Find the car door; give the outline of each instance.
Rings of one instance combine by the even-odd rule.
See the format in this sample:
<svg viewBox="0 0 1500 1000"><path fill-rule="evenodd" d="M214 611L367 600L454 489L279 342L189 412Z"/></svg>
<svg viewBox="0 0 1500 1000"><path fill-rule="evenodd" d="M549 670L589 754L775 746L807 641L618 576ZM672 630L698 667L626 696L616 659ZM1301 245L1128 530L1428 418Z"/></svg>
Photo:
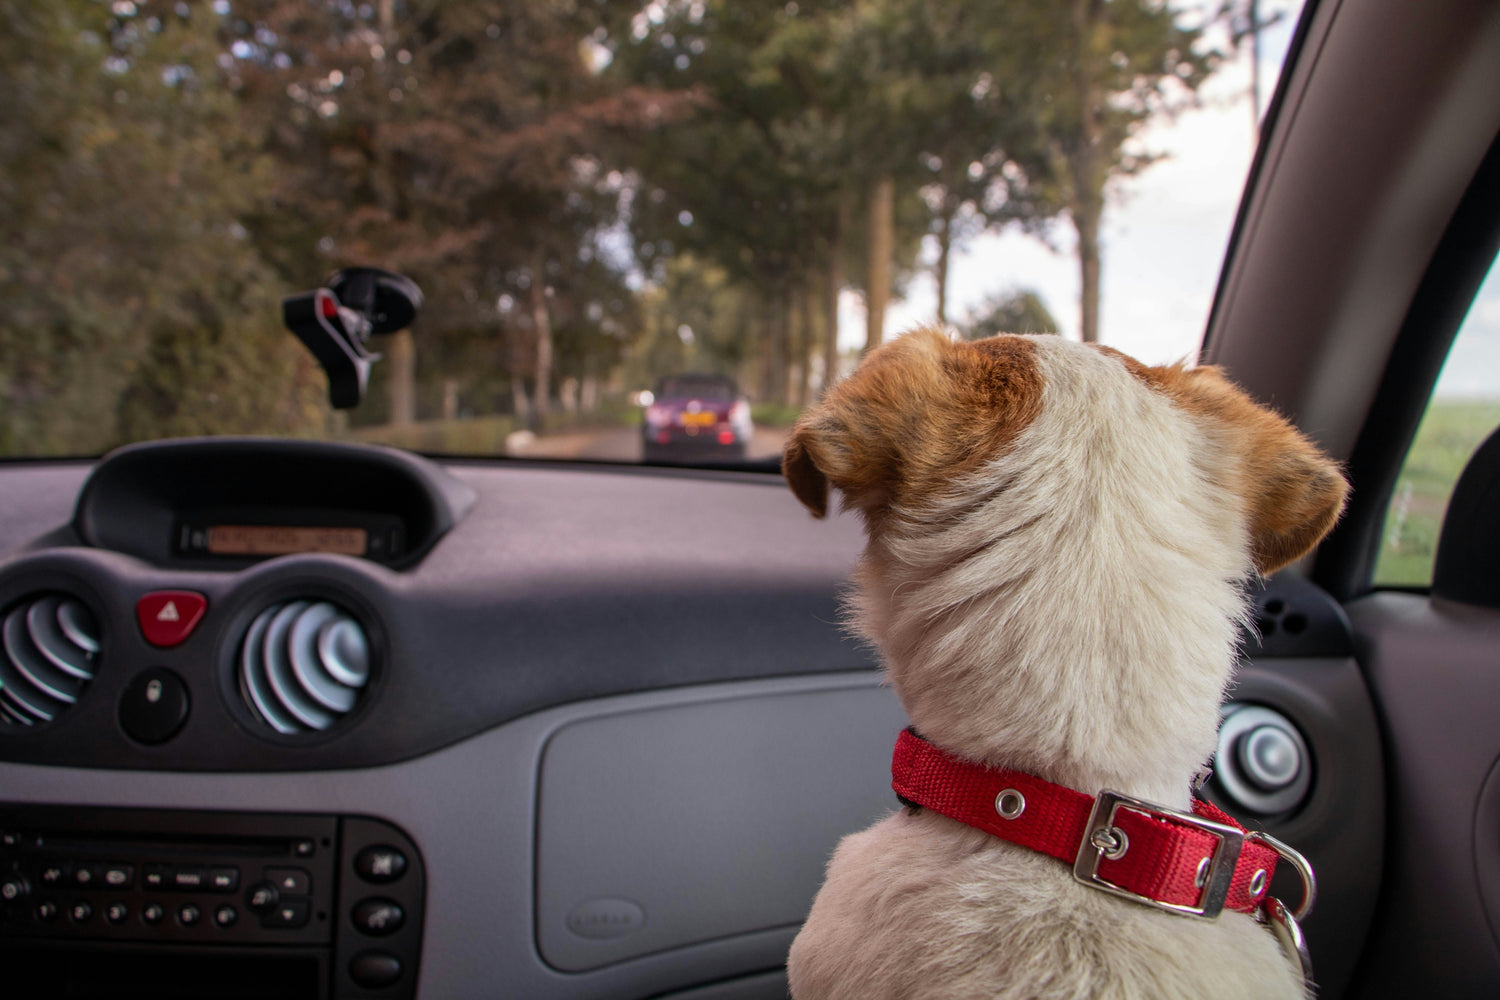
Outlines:
<svg viewBox="0 0 1500 1000"><path fill-rule="evenodd" d="M1322 3L1303 27L1303 57L1280 89L1227 259L1203 354L1260 397L1278 406L1345 463L1354 491L1344 520L1302 573L1344 613L1360 690L1330 703L1305 672L1282 675L1297 695L1346 715L1368 697L1379 731L1379 764L1361 773L1385 802L1376 826L1347 815L1330 841L1357 853L1372 905L1368 910L1338 910L1342 927L1308 925L1324 996L1493 996L1500 990L1500 728L1494 720L1500 701L1500 628L1493 520L1496 444L1478 450L1438 530L1440 511L1428 511L1439 572L1402 583L1379 568L1382 539L1409 510L1410 493L1398 486L1401 469L1460 327L1487 335L1493 292L1485 283L1500 240L1500 7L1454 1L1419 5ZM1359 767L1358 747L1340 734L1318 733L1310 748L1318 783ZM1482 354L1453 356L1500 397L1500 376ZM1370 927L1363 946L1341 930L1361 919ZM1461 464L1477 440L1451 448Z"/></svg>

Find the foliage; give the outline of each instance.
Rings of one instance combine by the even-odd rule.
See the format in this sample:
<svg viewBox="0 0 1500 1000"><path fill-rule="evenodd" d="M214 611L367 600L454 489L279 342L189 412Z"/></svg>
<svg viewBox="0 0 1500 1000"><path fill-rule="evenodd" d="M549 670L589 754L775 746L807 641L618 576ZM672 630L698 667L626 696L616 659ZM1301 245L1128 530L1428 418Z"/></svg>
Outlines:
<svg viewBox="0 0 1500 1000"><path fill-rule="evenodd" d="M457 442L456 423L489 412L537 429L606 409L664 372L694 367L733 374L760 403L797 406L839 358L835 327L840 289L853 286L880 302L888 264L897 285L914 273L924 237L937 238L942 272L951 251L984 230L1013 224L1040 233L1062 212L1078 227L1085 266L1109 181L1151 162L1130 140L1145 121L1185 103L1214 63L1168 7L1150 0L798 0L444 0L61 0L46 4L0 0L0 288L8 307L0 322L0 454L94 453L132 439L199 433L329 434L421 417ZM366 406L348 417L328 411L319 370L280 324L279 300L349 263L382 266L411 275L426 292L414 339L386 342ZM1038 301L1019 299L975 323L998 326L1055 326ZM473 439L492 446L494 427Z"/></svg>
<svg viewBox="0 0 1500 1000"><path fill-rule="evenodd" d="M10 0L0 5L0 85L10 97L0 128L0 293L8 307L0 321L1 452L28 454L97 452L138 437L206 433L314 433L325 424L310 363L279 328L271 278L237 221L267 177L267 163L235 136L233 97L213 86L215 37L200 21L175 19L150 32L111 19L104 7L79 0L40 5Z"/></svg>
<svg viewBox="0 0 1500 1000"><path fill-rule="evenodd" d="M1423 418L1400 473L1388 512L1373 580L1380 586L1427 586L1431 581L1439 533L1453 487L1471 456L1500 423L1500 402L1486 402L1434 399Z"/></svg>
<svg viewBox="0 0 1500 1000"><path fill-rule="evenodd" d="M965 339L973 340L1001 333L1034 334L1058 333L1059 325L1036 292L1029 290L1017 290L993 296L974 309L965 320L954 325Z"/></svg>

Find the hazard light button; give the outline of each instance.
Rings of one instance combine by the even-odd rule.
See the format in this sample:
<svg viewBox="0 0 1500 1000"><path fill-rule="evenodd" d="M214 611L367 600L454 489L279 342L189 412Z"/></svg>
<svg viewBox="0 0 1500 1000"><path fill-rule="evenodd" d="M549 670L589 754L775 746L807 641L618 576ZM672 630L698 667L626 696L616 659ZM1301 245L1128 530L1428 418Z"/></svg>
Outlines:
<svg viewBox="0 0 1500 1000"><path fill-rule="evenodd" d="M207 598L199 593L187 591L156 591L143 597L137 602L136 614L143 635L148 642L156 646L166 648L177 646L188 638L205 613L207 605Z"/></svg>

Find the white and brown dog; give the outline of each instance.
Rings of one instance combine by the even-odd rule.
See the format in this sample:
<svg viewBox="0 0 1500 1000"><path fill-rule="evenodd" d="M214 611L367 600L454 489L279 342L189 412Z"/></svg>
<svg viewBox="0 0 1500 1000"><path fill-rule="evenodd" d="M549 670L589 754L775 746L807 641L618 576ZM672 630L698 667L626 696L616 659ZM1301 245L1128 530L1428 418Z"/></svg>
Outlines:
<svg viewBox="0 0 1500 1000"><path fill-rule="evenodd" d="M851 602L853 627L881 650L888 678L921 739L915 752L969 771L952 780L977 784L982 822L927 799L841 841L787 966L796 1000L1303 997L1305 983L1277 940L1249 913L1265 901L1265 876L1220 868L1220 837L1126 806L1098 822L1085 872L1110 882L1128 824L1200 835L1185 862L1191 886L1177 908L1195 909L1216 884L1225 911L1216 919L1182 916L1081 884L1069 863L1005 837L1005 828L1049 820L1050 805L1026 805L1026 791L1055 785L1087 802L1105 789L1187 814L1192 808L1191 781L1215 748L1218 707L1236 659L1247 577L1271 572L1308 552L1335 523L1348 490L1339 469L1282 418L1256 405L1213 368L1148 367L1119 353L1054 337L1002 336L966 343L924 328L882 346L798 422L784 452L784 472L795 495L819 517L826 513L830 484L865 518L868 540ZM1085 819L1062 824L1074 838Z"/></svg>

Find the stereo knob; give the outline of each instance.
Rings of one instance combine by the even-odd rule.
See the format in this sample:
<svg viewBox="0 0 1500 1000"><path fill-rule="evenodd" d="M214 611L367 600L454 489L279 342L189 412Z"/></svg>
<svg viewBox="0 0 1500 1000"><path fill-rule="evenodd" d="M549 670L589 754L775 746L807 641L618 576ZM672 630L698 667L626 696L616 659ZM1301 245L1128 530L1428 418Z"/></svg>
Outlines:
<svg viewBox="0 0 1500 1000"><path fill-rule="evenodd" d="M24 876L19 873L11 873L0 884L0 902L14 902L23 899L30 891L30 886Z"/></svg>

